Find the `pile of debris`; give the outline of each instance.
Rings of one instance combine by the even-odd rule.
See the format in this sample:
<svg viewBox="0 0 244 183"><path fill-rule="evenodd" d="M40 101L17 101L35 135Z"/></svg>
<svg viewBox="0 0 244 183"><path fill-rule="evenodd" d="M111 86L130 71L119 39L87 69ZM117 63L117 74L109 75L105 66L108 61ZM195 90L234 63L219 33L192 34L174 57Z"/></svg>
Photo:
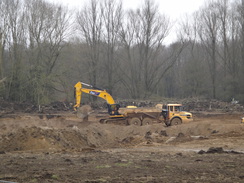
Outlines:
<svg viewBox="0 0 244 183"><path fill-rule="evenodd" d="M21 113L56 113L62 111L68 111L73 109L72 106L73 106L72 103L66 102L53 102L48 105L33 105L32 103L26 102L18 102L20 103L15 102L11 102L3 100L1 100L0 103L0 117L6 114Z"/></svg>
<svg viewBox="0 0 244 183"><path fill-rule="evenodd" d="M242 152L232 151L234 150L228 151L225 150L221 147L210 147L207 151L201 150L197 153L200 154L226 154L224 153L231 154L243 154Z"/></svg>
<svg viewBox="0 0 244 183"><path fill-rule="evenodd" d="M186 110L189 111L199 111L216 112L242 112L244 111L244 107L240 104L236 102L231 101L229 102L225 102L216 100L198 99L187 99L181 102L184 104Z"/></svg>
<svg viewBox="0 0 244 183"><path fill-rule="evenodd" d="M244 107L235 101L226 102L215 100L204 99L192 98L180 100L172 99L163 99L159 101L141 100L117 100L118 104L123 108L127 106L148 107L154 107L158 104L175 103L179 103L183 104L185 111L192 111L199 112L197 111L216 112L244 112ZM53 102L48 105L34 105L28 102L16 103L0 100L0 116L4 114L8 114L20 112L27 113L57 113L63 111L73 111L73 104L67 101L63 102L56 101L58 102ZM106 109L107 105L105 101L98 101L88 104L94 109Z"/></svg>

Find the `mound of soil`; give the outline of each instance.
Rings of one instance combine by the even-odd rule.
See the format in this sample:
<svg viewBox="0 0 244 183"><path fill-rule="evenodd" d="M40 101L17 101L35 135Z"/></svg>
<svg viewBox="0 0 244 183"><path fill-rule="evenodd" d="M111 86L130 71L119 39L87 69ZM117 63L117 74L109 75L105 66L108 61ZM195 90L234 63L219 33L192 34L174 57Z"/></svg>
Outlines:
<svg viewBox="0 0 244 183"><path fill-rule="evenodd" d="M51 128L47 126L32 126L28 127L28 126L15 129L15 130L8 133L4 133L0 138L0 151L4 151L8 152L15 151L40 150L47 151L51 150L58 151L62 150L65 151L81 151L88 148L105 148L129 146L136 145L142 143L151 139L151 141L163 141L157 139L166 137L165 136L158 134L158 130L163 129L163 126L158 126L153 128L143 127L139 128L134 126L130 126L107 125L97 123L93 123L85 127L79 127L75 125L69 125L69 127L64 128L60 127L56 128ZM149 133L151 135L145 135Z"/></svg>
<svg viewBox="0 0 244 183"><path fill-rule="evenodd" d="M23 183L26 182L51 182L55 183L100 182L203 182L243 182L244 178L244 164L243 160L244 146L244 124L240 124L240 115L229 115L203 116L194 118L193 122L176 126L166 127L161 123L152 125L142 126L123 126L111 124L100 124L96 115L89 117L89 121L85 122L81 122L74 114L62 112L56 115L34 114L14 114L0 118L0 161L2 166L0 168L0 180Z"/></svg>
<svg viewBox="0 0 244 183"><path fill-rule="evenodd" d="M133 125L129 126L123 126L111 124L100 124L96 118L92 118L94 121L82 122L74 118L67 116L48 118L41 118L38 116L26 116L11 118L5 118L0 121L1 132L0 141L0 151L8 152L17 151L34 151L38 150L47 151L81 151L88 148L106 148L131 147L145 145L157 145L157 146L169 144L175 145L180 144L197 144L197 147L204 143L214 143L210 139L217 139L226 146L234 146L230 143L235 139L242 140L241 136L244 135L244 125L241 125L236 119L231 122L225 117L221 117L221 119L212 119L196 121L188 124L183 124L178 126L166 127L162 123L151 125L138 127ZM238 141L236 141L234 145L238 145Z"/></svg>

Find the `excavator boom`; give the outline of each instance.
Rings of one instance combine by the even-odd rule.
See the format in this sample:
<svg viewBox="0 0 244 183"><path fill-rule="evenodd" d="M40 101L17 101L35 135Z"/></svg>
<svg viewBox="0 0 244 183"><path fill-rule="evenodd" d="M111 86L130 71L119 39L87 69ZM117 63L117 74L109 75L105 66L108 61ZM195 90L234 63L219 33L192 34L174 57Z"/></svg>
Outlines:
<svg viewBox="0 0 244 183"><path fill-rule="evenodd" d="M107 104L115 104L115 102L112 96L108 93L107 92L106 90L102 89L97 89L99 88L94 89L90 89L84 88L81 86L84 85L94 88L96 88L91 85L90 85L80 82L79 82L74 86L75 90L75 94L76 104L74 106L75 111L78 107L80 107L81 100L82 94L82 92L95 96L102 98L105 100L106 100Z"/></svg>

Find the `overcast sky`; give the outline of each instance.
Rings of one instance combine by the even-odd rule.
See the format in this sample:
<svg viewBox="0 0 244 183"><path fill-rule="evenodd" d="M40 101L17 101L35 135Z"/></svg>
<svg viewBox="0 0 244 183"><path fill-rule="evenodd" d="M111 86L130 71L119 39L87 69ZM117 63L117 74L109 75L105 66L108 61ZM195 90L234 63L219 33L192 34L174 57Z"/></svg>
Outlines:
<svg viewBox="0 0 244 183"><path fill-rule="evenodd" d="M187 13L191 13L197 10L202 5L203 5L205 0L155 0L156 3L159 4L159 8L161 13L168 15L171 19L175 19ZM72 8L78 8L82 7L85 3L89 2L89 0L49 0L49 1L62 4L67 5ZM122 0L124 8L126 9L133 8L135 9L139 7L143 2L143 0Z"/></svg>
<svg viewBox="0 0 244 183"><path fill-rule="evenodd" d="M167 15L172 21L176 21L186 14L190 14L197 10L204 4L205 0L155 0L155 2L159 5L159 9L161 13ZM60 3L71 8L73 8L80 9L84 4L89 2L89 0L48 0L51 1L49 2ZM124 9L135 9L139 7L140 7L143 2L143 0L122 0ZM173 40L175 39L175 35L171 34L167 41L168 43L173 42L169 40Z"/></svg>

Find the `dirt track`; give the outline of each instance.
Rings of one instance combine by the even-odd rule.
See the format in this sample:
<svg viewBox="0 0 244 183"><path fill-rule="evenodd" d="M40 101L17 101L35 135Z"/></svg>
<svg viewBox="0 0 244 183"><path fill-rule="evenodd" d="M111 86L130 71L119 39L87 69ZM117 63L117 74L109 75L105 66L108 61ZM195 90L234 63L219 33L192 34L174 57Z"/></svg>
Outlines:
<svg viewBox="0 0 244 183"><path fill-rule="evenodd" d="M27 114L0 118L0 159L1 163L0 172L0 180L15 182L77 182L189 182L244 182L244 124L240 124L240 120L241 114L223 115L207 115L203 116L195 115L192 123L170 127L166 127L162 124L157 124L149 126L123 126L103 124L99 124L97 119L93 116L86 123L82 123L73 116L64 114L60 116L52 118L49 116L40 117L35 115L25 115Z"/></svg>

